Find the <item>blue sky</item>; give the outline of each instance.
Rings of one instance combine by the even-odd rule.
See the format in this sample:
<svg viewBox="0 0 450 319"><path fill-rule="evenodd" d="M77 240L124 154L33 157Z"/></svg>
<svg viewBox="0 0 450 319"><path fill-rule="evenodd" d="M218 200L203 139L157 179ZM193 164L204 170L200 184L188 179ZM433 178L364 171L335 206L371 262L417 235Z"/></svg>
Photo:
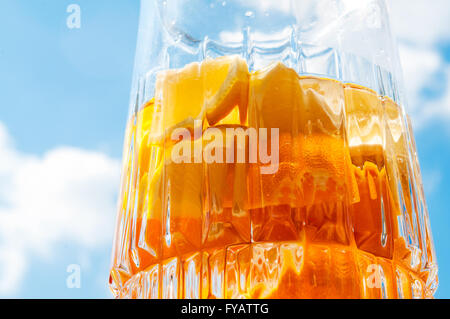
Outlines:
<svg viewBox="0 0 450 319"><path fill-rule="evenodd" d="M106 286L108 275L123 138L127 115L138 23L139 0L119 0L0 0L0 297L35 297L90 298L111 296ZM408 110L413 119L439 265L440 287L436 297L450 297L450 257L448 250L450 243L450 216L447 212L447 201L450 196L450 169L447 163L450 153L450 7L448 0L392 0L392 17L399 41L409 99ZM73 3L79 4L82 10L82 29L68 29L66 7ZM76 263L82 268L80 289L67 289L67 267Z"/></svg>
<svg viewBox="0 0 450 319"><path fill-rule="evenodd" d="M108 277L115 210L115 203L119 182L120 161L127 114L137 34L139 7L138 1L117 1L97 0L93 1L15 0L1 0L0 5L0 139L7 134L9 152L14 159L10 170L18 170L19 166L29 166L30 171L40 170L46 175L45 166L72 153L76 163L61 165L60 170L72 170L54 178L60 182L78 180L79 185L96 180L99 185L108 184L105 190L95 190L98 200L96 209L82 198L83 191L70 189L65 191L79 193L72 203L60 203L47 192L40 195L58 206L69 205L80 210L80 218L75 221L80 227L71 234L64 234L53 229L62 226L65 221L54 222L54 226L44 225L39 229L23 229L25 233L36 232L35 236L23 236L19 233L11 235L8 241L0 235L0 296L19 297L111 297L106 285ZM80 264L82 269L82 289L66 289L67 266L71 264ZM82 9L82 29L67 29L67 5L78 2ZM82 161L90 164L92 160L106 169L98 176L76 177L83 169ZM98 235L95 230L85 231L82 218L89 218L88 214L97 214L103 212L96 224L104 235ZM64 206L60 211L46 214L51 224L55 214L71 214ZM38 207L46 208L37 198L33 207L35 215L44 214ZM32 243L18 243L22 239L42 242L42 247L37 247ZM37 187L45 187L46 181L37 180ZM4 197L0 195L0 212ZM72 208L75 219L79 214ZM93 240L79 239L90 236ZM13 181L19 178L9 176ZM2 168L7 171L8 164ZM46 231L48 236L40 235ZM65 196L62 190L59 196ZM25 238L14 240L20 236Z"/></svg>

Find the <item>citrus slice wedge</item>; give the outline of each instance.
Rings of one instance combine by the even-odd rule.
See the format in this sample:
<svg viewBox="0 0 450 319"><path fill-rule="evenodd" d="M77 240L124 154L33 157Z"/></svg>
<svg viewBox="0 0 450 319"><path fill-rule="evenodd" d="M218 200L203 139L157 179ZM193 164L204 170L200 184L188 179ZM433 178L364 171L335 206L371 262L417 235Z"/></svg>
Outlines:
<svg viewBox="0 0 450 319"><path fill-rule="evenodd" d="M244 124L246 120L247 116L249 77L248 67L245 60L237 56L228 56L210 60L206 60L203 65L204 78L207 84L206 89L206 116L209 124L214 125L231 113L236 106L238 106L240 122L234 124Z"/></svg>
<svg viewBox="0 0 450 319"><path fill-rule="evenodd" d="M210 125L214 125L229 115L236 106L239 110L239 118L242 123L246 121L247 113L248 91L249 74L246 62L237 56L227 56L214 59L207 59L201 63L192 63L187 65L182 69L162 71L157 75L155 99L160 106L162 126L165 136L169 135L173 128L182 126L188 129L193 129L194 121L207 119Z"/></svg>
<svg viewBox="0 0 450 319"><path fill-rule="evenodd" d="M184 127L188 123L193 123L195 119L203 119L204 94L201 67L200 63L191 63L181 69L163 71L158 74L156 82L156 90L155 95L161 106L160 110L161 114L160 118L162 123L161 131L167 134L170 128L174 128L179 127L182 122Z"/></svg>
<svg viewBox="0 0 450 319"><path fill-rule="evenodd" d="M313 77L300 77L295 70L277 62L251 74L249 88L248 125L257 129L279 129L279 161L278 170L274 174L260 175L260 165L250 165L249 182L252 196L256 194L250 201L251 208L256 209L264 206L289 205L293 207L301 207L343 200L343 195L348 196L352 202L358 198L356 182L350 173L351 163L347 145L345 140L343 124L344 88L340 82Z"/></svg>
<svg viewBox="0 0 450 319"><path fill-rule="evenodd" d="M164 186L164 206L167 212L164 218L164 222L166 234L166 238L163 245L163 253L164 257L171 257L175 254L184 254L190 251L194 251L199 249L201 244L201 232L203 209L204 168L202 163L195 163L195 158L192 151L197 147L201 147L202 139L194 140L183 140L171 146L166 146L163 172ZM191 150L187 154L186 150Z"/></svg>

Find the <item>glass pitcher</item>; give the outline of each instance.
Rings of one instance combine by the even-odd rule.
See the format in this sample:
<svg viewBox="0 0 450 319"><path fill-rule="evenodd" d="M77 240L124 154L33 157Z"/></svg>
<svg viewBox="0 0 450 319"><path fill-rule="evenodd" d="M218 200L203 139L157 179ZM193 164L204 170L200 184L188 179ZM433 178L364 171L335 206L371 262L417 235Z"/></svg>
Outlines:
<svg viewBox="0 0 450 319"><path fill-rule="evenodd" d="M138 42L123 160L123 169L109 287L117 298L430 298L438 288L437 267L415 144L409 119L404 110L405 103L397 49L391 34L386 4L382 0L142 0Z"/></svg>

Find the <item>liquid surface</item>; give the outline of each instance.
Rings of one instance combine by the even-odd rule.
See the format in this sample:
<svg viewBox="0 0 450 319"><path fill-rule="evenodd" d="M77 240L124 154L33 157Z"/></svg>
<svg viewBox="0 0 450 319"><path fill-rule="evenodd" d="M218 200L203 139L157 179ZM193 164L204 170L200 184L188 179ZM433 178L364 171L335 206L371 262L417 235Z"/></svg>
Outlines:
<svg viewBox="0 0 450 319"><path fill-rule="evenodd" d="M116 297L135 298L423 298L432 296L437 286L437 268L413 137L401 108L389 99L363 87L315 77L303 77L279 62L250 74L245 62L237 57L224 57L188 65L184 69L164 71L158 75L154 97L130 120L126 135L121 189L110 284ZM196 161L196 150L206 147L210 128L226 136L227 129L278 129L277 170L269 175L260 170L268 163L249 162L251 143L248 138L223 141L221 153L234 155L229 162ZM172 156L177 149L190 150L181 163ZM188 138L172 139L173 134L179 127L190 133ZM269 132L266 141L269 146L276 136ZM241 150L248 160L237 161Z"/></svg>

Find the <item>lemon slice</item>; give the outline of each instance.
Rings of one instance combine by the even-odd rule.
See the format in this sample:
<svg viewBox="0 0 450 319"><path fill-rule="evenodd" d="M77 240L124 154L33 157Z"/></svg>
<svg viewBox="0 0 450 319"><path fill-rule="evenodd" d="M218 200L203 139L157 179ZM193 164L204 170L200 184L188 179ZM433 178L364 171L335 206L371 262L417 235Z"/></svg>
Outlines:
<svg viewBox="0 0 450 319"><path fill-rule="evenodd" d="M276 173L262 176L251 167L249 183L259 190L251 194L263 194L264 198L251 198L251 208L261 208L263 203L267 205L288 205L299 207L326 202L340 200L344 193L340 190L344 187L352 200L358 198L356 183L350 172L351 162L343 130L344 88L340 82L313 77L300 77L295 70L286 66L279 61L265 68L251 74L249 88L249 126L257 129L264 128L272 128L279 129L279 168Z"/></svg>
<svg viewBox="0 0 450 319"><path fill-rule="evenodd" d="M192 123L194 119L202 118L202 112L204 101L204 93L201 68L200 63L191 63L182 69L176 70L169 70L158 73L155 95L160 98L162 129L163 131L173 127L178 127L180 123L187 122L190 118Z"/></svg>
<svg viewBox="0 0 450 319"><path fill-rule="evenodd" d="M276 62L263 69L252 74L250 79L249 118L249 125L258 128L279 128L280 132L299 133L307 134L313 132L332 134L341 129L344 98L344 92L342 84L337 81L312 77L300 77L295 70L286 66L280 62Z"/></svg>
<svg viewBox="0 0 450 319"><path fill-rule="evenodd" d="M301 90L297 73L283 64L279 62L272 64L266 68L253 73L250 78L249 120L249 126L257 128L279 128L281 132L293 132L293 130L298 130L298 124L301 96Z"/></svg>
<svg viewBox="0 0 450 319"><path fill-rule="evenodd" d="M245 61L237 56L220 57L214 60L208 60L203 64L204 78L209 86L206 89L206 117L210 125L214 125L231 113L237 105L239 112L240 124L245 124L247 113L249 78L248 66Z"/></svg>
<svg viewBox="0 0 450 319"><path fill-rule="evenodd" d="M175 128L182 126L193 130L194 121L207 119L210 125L214 125L229 115L238 106L240 122L245 122L247 115L248 89L249 74L246 62L237 56L228 56L214 59L208 59L200 63L191 63L181 69L160 72L157 77L155 99L160 106L162 127L166 136Z"/></svg>

